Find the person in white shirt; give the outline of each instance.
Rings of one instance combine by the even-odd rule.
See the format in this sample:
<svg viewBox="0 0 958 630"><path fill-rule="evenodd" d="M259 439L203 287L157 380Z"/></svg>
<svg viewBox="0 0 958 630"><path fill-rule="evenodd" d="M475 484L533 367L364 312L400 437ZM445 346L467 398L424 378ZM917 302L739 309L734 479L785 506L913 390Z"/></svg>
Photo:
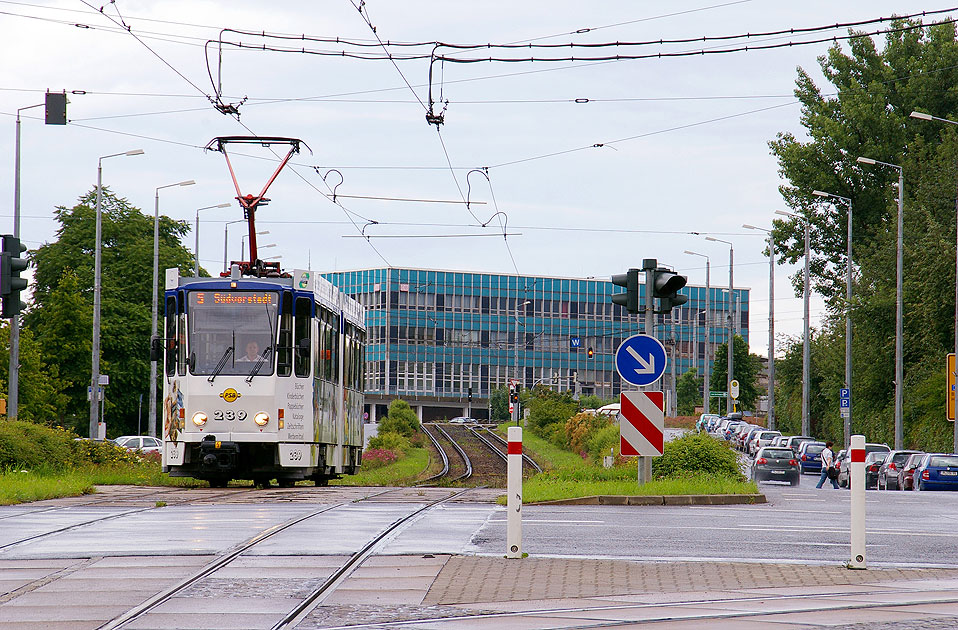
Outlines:
<svg viewBox="0 0 958 630"><path fill-rule="evenodd" d="M834 478L830 477L828 473L829 469L834 467L834 454L831 448L833 444L831 441L827 441L825 447L821 453L822 467L821 476L816 488L822 488L826 478L830 481L834 489L839 489L839 486L837 482L837 473Z"/></svg>

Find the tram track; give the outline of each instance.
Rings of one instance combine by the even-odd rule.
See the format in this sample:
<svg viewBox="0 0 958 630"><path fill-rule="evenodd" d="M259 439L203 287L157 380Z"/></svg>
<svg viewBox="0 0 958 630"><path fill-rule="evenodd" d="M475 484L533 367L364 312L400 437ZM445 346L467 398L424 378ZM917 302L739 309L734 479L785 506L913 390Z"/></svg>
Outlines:
<svg viewBox="0 0 958 630"><path fill-rule="evenodd" d="M461 446L438 424L431 424L428 429L424 423L421 428L428 437L439 455L443 464L442 471L419 482L415 486L424 486L439 482L456 483L470 478L473 473L472 461ZM455 452L458 459L456 464L453 464L443 443L449 445ZM454 472L458 472L461 467L463 472L454 476ZM433 434L433 429L439 437ZM461 459L461 466L458 462Z"/></svg>
<svg viewBox="0 0 958 630"><path fill-rule="evenodd" d="M266 529L254 536L222 553L195 573L122 614L97 627L97 630L118 630L146 617L164 603L210 577L258 545L272 537L312 518L362 501L373 500L394 491L386 490L363 498L325 506ZM270 630L287 630L294 627L320 604L356 569L392 534L404 526L409 525L430 510L473 490L466 488L431 501L400 517L382 529L348 558L293 608L272 626Z"/></svg>
<svg viewBox="0 0 958 630"><path fill-rule="evenodd" d="M494 445L480 437L468 427L460 424L448 424L441 426L435 425L456 449L461 452L461 456L468 460L473 473L462 480L468 479L471 485L482 485L490 487L505 487L506 479L506 462L501 453Z"/></svg>
<svg viewBox="0 0 958 630"><path fill-rule="evenodd" d="M471 429L478 438L499 452L505 458L507 458L508 450L508 441L504 438L486 427L481 427L481 433L475 429ZM530 469L536 473L543 472L541 467L527 454L523 451L522 456L524 469Z"/></svg>

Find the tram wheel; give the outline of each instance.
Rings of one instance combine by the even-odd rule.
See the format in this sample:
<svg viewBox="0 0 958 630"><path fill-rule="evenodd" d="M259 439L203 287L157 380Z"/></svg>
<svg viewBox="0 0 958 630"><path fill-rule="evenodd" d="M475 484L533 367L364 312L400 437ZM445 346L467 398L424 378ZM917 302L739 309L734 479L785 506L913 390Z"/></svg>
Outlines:
<svg viewBox="0 0 958 630"><path fill-rule="evenodd" d="M211 488L226 488L230 479L210 479L208 481Z"/></svg>
<svg viewBox="0 0 958 630"><path fill-rule="evenodd" d="M325 476L321 477L316 476L313 480L316 487L323 487L328 486L329 479Z"/></svg>
<svg viewBox="0 0 958 630"><path fill-rule="evenodd" d="M255 478L254 481L254 485L257 487L266 489L271 487L271 482L269 478Z"/></svg>
<svg viewBox="0 0 958 630"><path fill-rule="evenodd" d="M289 479L279 479L278 484L280 488L291 488L295 486L295 480Z"/></svg>

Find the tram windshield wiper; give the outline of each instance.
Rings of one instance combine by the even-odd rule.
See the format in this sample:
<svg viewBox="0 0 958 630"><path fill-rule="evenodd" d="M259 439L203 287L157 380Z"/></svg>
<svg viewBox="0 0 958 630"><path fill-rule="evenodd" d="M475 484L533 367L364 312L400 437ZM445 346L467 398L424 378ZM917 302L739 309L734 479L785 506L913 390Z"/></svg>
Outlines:
<svg viewBox="0 0 958 630"><path fill-rule="evenodd" d="M217 376L222 372L228 360L232 355L234 351L233 345L227 347L222 356L215 367L208 380L212 384Z"/></svg>
<svg viewBox="0 0 958 630"><path fill-rule="evenodd" d="M264 364L267 358L272 352L272 347L268 346L259 357L256 363L251 370L246 380L247 383L251 383L252 380L258 373Z"/></svg>

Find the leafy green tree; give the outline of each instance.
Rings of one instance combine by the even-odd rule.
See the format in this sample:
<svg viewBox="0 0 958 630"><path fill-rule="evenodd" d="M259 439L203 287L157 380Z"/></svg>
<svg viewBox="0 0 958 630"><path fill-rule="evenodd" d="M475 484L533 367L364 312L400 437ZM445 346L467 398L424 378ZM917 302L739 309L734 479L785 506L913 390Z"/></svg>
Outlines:
<svg viewBox="0 0 958 630"><path fill-rule="evenodd" d="M685 416L694 415L696 407L702 399L702 380L697 373L697 368L691 368L682 375L677 382L676 386L677 408L678 414Z"/></svg>
<svg viewBox="0 0 958 630"><path fill-rule="evenodd" d="M420 424L418 417L407 402L397 398L390 403L388 410L388 415L380 420L379 425L379 433L396 433L407 437L411 437L418 431Z"/></svg>
<svg viewBox="0 0 958 630"><path fill-rule="evenodd" d="M734 339L733 350L734 367L733 372L734 379L739 381L739 396L737 403L738 409L753 409L759 394L756 383L762 360L757 356L749 353L747 344L741 336L736 335ZM727 343L717 347L710 378L710 388L714 391L725 391L728 371L728 348Z"/></svg>
<svg viewBox="0 0 958 630"><path fill-rule="evenodd" d="M64 392L64 383L59 376L58 366L44 361L41 345L31 329L23 328L20 335L18 393L18 420L53 426L61 423L63 410L67 402L67 397ZM9 350L10 326L6 319L0 327L0 380L4 392L8 391L9 377Z"/></svg>
<svg viewBox="0 0 958 630"><path fill-rule="evenodd" d="M894 351L898 172L891 168L858 164L858 155L902 166L905 174L904 207L904 410L905 445L930 450L952 449L950 426L943 421L944 354L954 348L955 165L958 160L958 131L954 126L912 119L910 113L917 110L952 120L958 119L958 94L952 89L958 79L958 44L953 23L888 33L882 50L867 36L834 46L818 61L829 87L819 88L806 71L799 69L795 92L801 104L802 137L782 132L770 145L786 184L780 188L785 200L803 219L774 222L775 247L785 261L797 262L804 256L804 225L807 220L811 230L811 280L814 290L824 297L828 314L812 340L810 418L815 435L840 441L842 421L838 415L838 389L844 385L844 314L850 307L853 326L852 430L872 441L892 442L894 422ZM801 346L791 345L779 369L777 407L786 413L780 417L791 428L801 397ZM853 204L854 296L851 304L845 304L847 208L811 194L818 189L851 198ZM798 296L803 278L800 273L792 278ZM920 24L896 20L895 28ZM797 372L784 366L798 360Z"/></svg>
<svg viewBox="0 0 958 630"><path fill-rule="evenodd" d="M527 390L522 396L522 401L529 410L529 417L528 422L530 430L541 437L551 438L556 437L559 444L564 444L565 440L564 424L578 411L579 405L572 397L572 392L555 392L546 387L540 386L530 392Z"/></svg>
<svg viewBox="0 0 958 630"><path fill-rule="evenodd" d="M508 421L510 417L508 409L508 399L509 389L505 386L493 389L490 395L491 419L499 422Z"/></svg>
<svg viewBox="0 0 958 630"><path fill-rule="evenodd" d="M596 409L617 401L603 399L594 395L581 396L579 402L581 408L586 409Z"/></svg>
<svg viewBox="0 0 958 630"><path fill-rule="evenodd" d="M140 396L146 401L149 387L149 348L152 289L153 218L105 188L101 198L102 226L101 373L109 375L110 382L105 395L105 415L111 435L136 431ZM70 208L58 207L55 216L60 225L56 239L29 253L35 266L34 285L34 305L25 317L25 327L35 331L46 363L58 367L67 400L60 413L62 422L82 435L88 432L89 404L86 398L86 387L90 380L90 348L92 336L93 250L95 238L95 189L80 198L78 204ZM193 256L180 241L189 231L188 223L161 216L159 222L159 279L162 284L164 268L177 267L184 273L192 272Z"/></svg>

